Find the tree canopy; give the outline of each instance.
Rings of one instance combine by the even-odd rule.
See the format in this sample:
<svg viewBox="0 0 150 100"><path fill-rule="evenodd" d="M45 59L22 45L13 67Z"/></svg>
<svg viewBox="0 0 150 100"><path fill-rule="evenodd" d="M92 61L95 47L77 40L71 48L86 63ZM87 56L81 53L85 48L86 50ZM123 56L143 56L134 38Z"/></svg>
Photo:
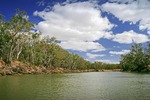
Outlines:
<svg viewBox="0 0 150 100"><path fill-rule="evenodd" d="M150 70L149 66L150 64L150 43L147 43L147 46L144 48L143 49L142 44L134 44L131 48L130 52L128 54L124 55L122 55L120 64L122 67L123 71L134 71L141 72L145 72Z"/></svg>
<svg viewBox="0 0 150 100"><path fill-rule="evenodd" d="M51 38L47 36L43 38L43 36L41 39L41 34L43 33L39 33L31 32L31 31L34 27L33 23L29 22L26 18L27 14L25 11L22 11L18 9L17 8L16 13L9 21L5 21L3 15L0 15L0 58L9 65L14 61L20 61L25 63L29 63L36 66L43 66L47 68L52 67L54 68L59 67L69 69L93 69L97 70L102 69L110 69L119 68L115 66L117 65L106 64L101 62L96 62L92 63L86 60L82 57L76 54L68 52L69 51L65 50L59 46L55 37L51 37Z"/></svg>

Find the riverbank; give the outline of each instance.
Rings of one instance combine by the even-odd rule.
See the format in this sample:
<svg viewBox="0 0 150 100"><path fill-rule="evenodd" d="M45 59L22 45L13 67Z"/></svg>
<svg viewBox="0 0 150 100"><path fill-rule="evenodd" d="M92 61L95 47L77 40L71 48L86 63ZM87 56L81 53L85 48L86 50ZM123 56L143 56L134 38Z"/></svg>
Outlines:
<svg viewBox="0 0 150 100"><path fill-rule="evenodd" d="M105 69L99 70L90 69L80 70L76 69L72 70L73 69L68 69L57 67L53 68L55 67L47 67L47 68L43 66L34 66L30 64L26 63L27 64L17 61L12 62L12 64L8 66L2 61L0 61L0 76L12 75L16 75L29 74L46 74L61 73L74 73L89 72L117 72L122 70L118 69L106 70Z"/></svg>

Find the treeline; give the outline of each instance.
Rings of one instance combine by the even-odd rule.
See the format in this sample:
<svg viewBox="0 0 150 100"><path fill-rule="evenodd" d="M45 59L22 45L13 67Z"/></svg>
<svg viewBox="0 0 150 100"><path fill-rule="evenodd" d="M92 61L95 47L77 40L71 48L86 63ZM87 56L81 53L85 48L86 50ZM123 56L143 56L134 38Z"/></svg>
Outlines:
<svg viewBox="0 0 150 100"><path fill-rule="evenodd" d="M100 62L94 62L93 64L92 62L90 68L93 69L98 70L96 71L106 69L108 70L117 69L121 69L120 65L118 64L111 64Z"/></svg>
<svg viewBox="0 0 150 100"><path fill-rule="evenodd" d="M97 70L102 69L111 69L118 68L118 66L109 64L105 64L101 62L98 62L92 63L86 60L80 56L76 54L70 53L66 50L62 49L57 43L57 41L54 37L50 38L49 37L41 38L41 33L37 33L31 32L31 28L32 30L34 27L34 25L28 21L25 17L27 16L27 13L23 11L21 11L17 9L17 11L15 15L8 21L5 21L3 15L0 15L0 59L4 61L6 64L11 65L12 62L15 61L19 61L25 63L29 63L33 65L39 66L43 66L47 68L52 67L57 68L55 67L59 67L69 69L93 69Z"/></svg>
<svg viewBox="0 0 150 100"><path fill-rule="evenodd" d="M146 72L150 71L150 41L145 47L145 48L141 45L143 44L134 44L131 48L130 52L128 54L124 55L122 55L120 64L124 72L125 71L129 71L142 72Z"/></svg>

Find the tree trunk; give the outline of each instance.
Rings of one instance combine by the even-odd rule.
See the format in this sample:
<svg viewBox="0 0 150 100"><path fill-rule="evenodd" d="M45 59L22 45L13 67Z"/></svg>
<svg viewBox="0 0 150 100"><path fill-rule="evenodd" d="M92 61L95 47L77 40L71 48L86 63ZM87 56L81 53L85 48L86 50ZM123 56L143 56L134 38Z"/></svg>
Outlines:
<svg viewBox="0 0 150 100"><path fill-rule="evenodd" d="M7 60L7 63L11 64L12 58L13 46L14 45L11 45L9 53Z"/></svg>
<svg viewBox="0 0 150 100"><path fill-rule="evenodd" d="M22 47L20 47L20 49L18 53L17 54L17 55L16 59L18 60L20 55L22 51Z"/></svg>

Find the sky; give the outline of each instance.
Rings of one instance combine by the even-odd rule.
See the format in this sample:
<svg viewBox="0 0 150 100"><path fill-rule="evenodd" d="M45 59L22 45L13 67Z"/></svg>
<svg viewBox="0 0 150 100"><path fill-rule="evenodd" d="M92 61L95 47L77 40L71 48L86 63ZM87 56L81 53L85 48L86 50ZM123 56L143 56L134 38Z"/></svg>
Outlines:
<svg viewBox="0 0 150 100"><path fill-rule="evenodd" d="M121 54L126 54L130 52L130 47L135 43L141 43L145 45L150 39L150 0L0 0L0 13L4 15L6 20L9 20L15 13L15 9L18 8L27 11L28 15L27 19L35 25L34 33L39 31L42 32L42 36L46 36L55 37L59 41L58 45L70 52L78 54L83 57L87 60L92 62L97 61L108 63L119 63Z"/></svg>

